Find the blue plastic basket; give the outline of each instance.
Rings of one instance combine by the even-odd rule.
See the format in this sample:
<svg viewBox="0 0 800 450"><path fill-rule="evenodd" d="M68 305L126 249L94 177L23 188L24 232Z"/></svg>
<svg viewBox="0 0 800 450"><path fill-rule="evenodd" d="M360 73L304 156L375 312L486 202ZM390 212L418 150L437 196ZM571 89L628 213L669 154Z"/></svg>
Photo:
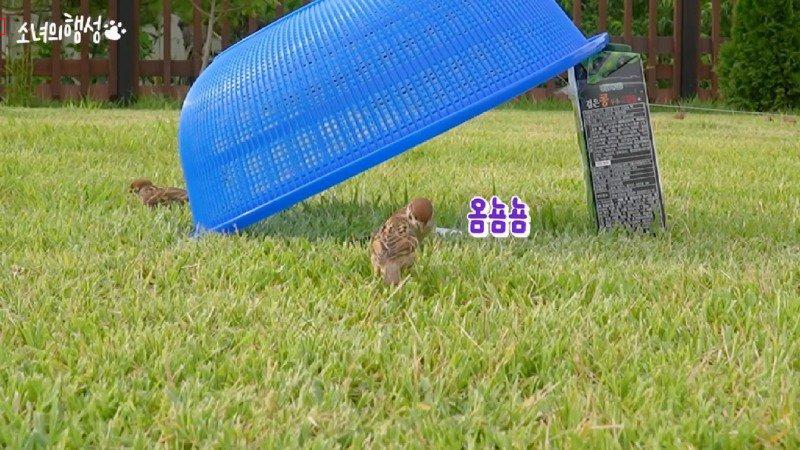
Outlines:
<svg viewBox="0 0 800 450"><path fill-rule="evenodd" d="M364 171L538 85L602 50L609 40L604 34L588 41L553 0L319 0L258 31L220 54L191 87L183 106L179 132L180 153L194 220L199 231L237 231Z"/></svg>

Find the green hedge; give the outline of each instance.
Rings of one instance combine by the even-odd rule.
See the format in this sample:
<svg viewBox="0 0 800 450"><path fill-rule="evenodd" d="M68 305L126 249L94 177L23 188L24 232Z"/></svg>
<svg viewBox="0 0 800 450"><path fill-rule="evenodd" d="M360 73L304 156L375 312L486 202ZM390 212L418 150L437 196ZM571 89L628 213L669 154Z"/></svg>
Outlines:
<svg viewBox="0 0 800 450"><path fill-rule="evenodd" d="M727 101L741 108L761 110L780 110L800 108L800 0L739 0L736 6L731 40L723 47L719 71L721 92Z"/></svg>

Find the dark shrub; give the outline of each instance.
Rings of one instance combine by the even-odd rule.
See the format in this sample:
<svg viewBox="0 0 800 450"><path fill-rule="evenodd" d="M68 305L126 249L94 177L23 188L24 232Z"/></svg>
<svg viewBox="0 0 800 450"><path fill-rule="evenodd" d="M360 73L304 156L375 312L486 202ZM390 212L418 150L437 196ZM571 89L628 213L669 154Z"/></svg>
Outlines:
<svg viewBox="0 0 800 450"><path fill-rule="evenodd" d="M765 110L800 108L800 0L739 0L736 6L731 40L723 46L719 71L721 92L728 102L736 106L748 109Z"/></svg>

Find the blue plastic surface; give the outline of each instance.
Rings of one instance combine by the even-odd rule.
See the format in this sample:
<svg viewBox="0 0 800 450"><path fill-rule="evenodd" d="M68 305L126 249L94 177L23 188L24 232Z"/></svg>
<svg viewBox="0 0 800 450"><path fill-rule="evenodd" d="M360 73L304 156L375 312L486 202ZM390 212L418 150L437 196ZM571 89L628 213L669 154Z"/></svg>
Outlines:
<svg viewBox="0 0 800 450"><path fill-rule="evenodd" d="M602 50L609 40L605 34L588 41L553 0L319 0L258 31L220 54L193 84L184 103L179 128L180 154L195 223L199 231L233 232L250 225L364 171L534 87Z"/></svg>

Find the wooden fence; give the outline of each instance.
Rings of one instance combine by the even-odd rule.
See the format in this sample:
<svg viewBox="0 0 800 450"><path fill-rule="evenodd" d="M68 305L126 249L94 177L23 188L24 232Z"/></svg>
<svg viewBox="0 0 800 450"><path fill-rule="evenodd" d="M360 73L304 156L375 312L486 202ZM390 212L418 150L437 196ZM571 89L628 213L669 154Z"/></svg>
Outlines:
<svg viewBox="0 0 800 450"><path fill-rule="evenodd" d="M140 59L138 43L141 29L139 14L140 0L108 0L108 18L122 20L129 32L118 42L110 42L106 57L90 57L90 39L84 39L80 45L80 54L78 59L63 59L60 42L52 42L51 57L32 59L34 77L45 80L37 86L37 94L44 99L76 99L85 97L100 100L123 98L132 95L158 94L181 99L188 89L188 85L200 74L204 29L204 12L192 1L192 49L187 60L173 60L171 52L171 26L172 2L191 0L163 0L163 58L159 60ZM718 81L714 70L723 40L721 26L722 19L721 0L675 0L673 36L658 35L658 0L648 0L648 31L646 36L634 35L634 15L645 11L634 11L634 0L624 0L623 34L611 37L613 42L630 44L637 52L645 54L648 62L646 70L650 94L654 101L666 102L696 95L702 99L716 98ZM710 1L712 13L711 36L700 36L700 1ZM223 49L233 44L234 34L229 17L225 14L217 27ZM549 98L561 86L554 80L529 92L528 96L535 99ZM606 31L609 21L609 0L598 0L598 31ZM249 34L268 23L262 17L246 17L246 30L239 30L238 35ZM575 24L582 27L585 13L581 0L574 0L571 13ZM51 0L51 22L60 22L62 18L62 0ZM31 0L23 0L22 20L31 23ZM89 16L89 0L80 0L80 10L73 13ZM280 5L269 20L276 20L287 12ZM222 9L227 10L228 0L220 0ZM24 44L24 55L30 52L29 44ZM0 51L0 71L5 65Z"/></svg>
<svg viewBox="0 0 800 450"><path fill-rule="evenodd" d="M659 0L648 0L648 30L646 36L633 35L634 9L632 0L624 0L623 36L612 36L612 42L629 44L634 50L647 56L646 74L649 92L652 99L658 101L670 101L695 95L704 100L716 98L718 94L718 81L715 67L719 61L720 49L724 41L722 34L722 0L711 0L711 36L701 36L700 31L700 7L702 2L697 0L675 0L673 11L673 28L676 32L671 36L659 36L658 31L658 12ZM606 31L609 17L608 0L598 0L599 31ZM575 24L581 28L583 14L581 0L573 0L572 15Z"/></svg>

